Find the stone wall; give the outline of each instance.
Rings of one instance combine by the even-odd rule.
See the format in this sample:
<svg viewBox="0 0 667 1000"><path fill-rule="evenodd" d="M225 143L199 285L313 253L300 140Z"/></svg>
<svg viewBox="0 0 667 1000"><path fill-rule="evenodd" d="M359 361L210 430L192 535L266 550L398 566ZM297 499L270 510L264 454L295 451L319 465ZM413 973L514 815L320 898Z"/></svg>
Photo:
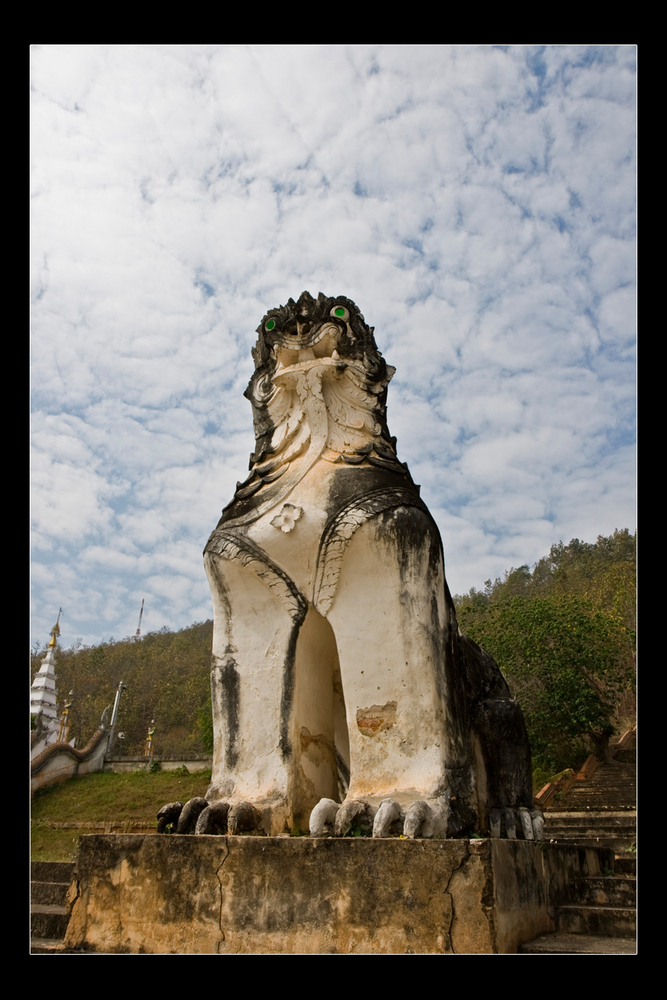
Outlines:
<svg viewBox="0 0 667 1000"><path fill-rule="evenodd" d="M152 757L140 756L108 756L105 761L104 770L120 773L148 770L154 761L159 762L161 771L176 770L186 765L189 772L201 771L210 769L212 765L212 756L208 755L174 756L165 756L157 754Z"/></svg>
<svg viewBox="0 0 667 1000"><path fill-rule="evenodd" d="M554 929L554 906L567 900L574 879L611 865L611 856L604 850L508 840L419 840L352 838L330 839L246 837L110 835L81 837L71 916L66 941L68 947L101 953L191 954L483 954L515 953L519 943Z"/></svg>
<svg viewBox="0 0 667 1000"><path fill-rule="evenodd" d="M57 743L49 745L36 757L31 762L31 796L37 791L75 776L91 773L102 770L110 733L106 730L99 730L83 750L79 750L65 743Z"/></svg>

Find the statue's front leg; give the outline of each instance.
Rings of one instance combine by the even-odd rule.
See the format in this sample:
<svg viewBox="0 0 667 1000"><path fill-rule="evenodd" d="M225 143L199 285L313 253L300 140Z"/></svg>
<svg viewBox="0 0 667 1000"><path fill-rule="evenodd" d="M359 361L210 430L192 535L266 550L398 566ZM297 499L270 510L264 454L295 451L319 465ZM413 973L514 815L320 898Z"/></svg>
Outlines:
<svg viewBox="0 0 667 1000"><path fill-rule="evenodd" d="M448 812L447 761L448 729L443 668L445 623L444 574L439 536L430 516L420 508L407 506L384 511L359 526L348 542L342 560L336 593L327 614L336 635L349 738L350 782L346 799L334 816L334 803L322 802L311 818L311 835L320 836L327 829L342 837L354 829L379 838L393 834L445 837Z"/></svg>
<svg viewBox="0 0 667 1000"><path fill-rule="evenodd" d="M313 804L322 796L336 794L337 780L333 727L332 674L336 663L335 646L329 625L307 603L289 576L248 540L227 534L216 551L206 551L205 562L214 604L214 627L211 681L214 733L214 753L211 785L206 795L209 803L229 803L229 832L263 832L271 835L306 827Z"/></svg>

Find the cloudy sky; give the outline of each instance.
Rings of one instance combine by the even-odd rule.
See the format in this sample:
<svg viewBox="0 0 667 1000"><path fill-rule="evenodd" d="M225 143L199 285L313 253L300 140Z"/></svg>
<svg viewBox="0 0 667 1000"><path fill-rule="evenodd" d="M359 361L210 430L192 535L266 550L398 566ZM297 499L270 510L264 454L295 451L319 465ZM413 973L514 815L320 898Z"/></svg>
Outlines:
<svg viewBox="0 0 667 1000"><path fill-rule="evenodd" d="M62 644L92 643L133 634L145 598L142 631L182 627L213 616L201 551L237 481L245 479L253 440L250 404L241 396L252 370L250 351L262 314L304 291L351 297L374 328L378 347L397 371L389 391L388 425L442 531L450 589L458 594L546 554L553 543L635 528L635 148L636 52L634 46L45 46L31 48L32 254L32 642L44 643L62 605Z"/></svg>

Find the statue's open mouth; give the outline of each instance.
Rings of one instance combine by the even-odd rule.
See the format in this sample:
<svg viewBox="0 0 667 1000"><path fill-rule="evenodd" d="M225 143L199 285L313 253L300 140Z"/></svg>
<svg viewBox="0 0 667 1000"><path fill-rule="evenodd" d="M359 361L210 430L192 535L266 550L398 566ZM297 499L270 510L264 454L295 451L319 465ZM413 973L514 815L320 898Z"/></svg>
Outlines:
<svg viewBox="0 0 667 1000"><path fill-rule="evenodd" d="M298 324L298 329L289 329L279 334L272 348L272 352L277 360L276 371L288 368L318 359L329 359L338 360L337 348L340 329L335 323L327 322L318 327L314 327L309 324Z"/></svg>

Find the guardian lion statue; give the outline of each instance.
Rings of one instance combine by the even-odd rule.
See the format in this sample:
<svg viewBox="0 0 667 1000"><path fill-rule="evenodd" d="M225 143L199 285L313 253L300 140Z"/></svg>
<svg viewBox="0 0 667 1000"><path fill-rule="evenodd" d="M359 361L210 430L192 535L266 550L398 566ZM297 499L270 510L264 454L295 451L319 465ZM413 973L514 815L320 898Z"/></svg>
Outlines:
<svg viewBox="0 0 667 1000"><path fill-rule="evenodd" d="M440 533L405 465L400 461L386 422L386 390L395 370L385 362L359 309L347 297L304 294L264 315L253 352L255 370L245 394L252 404L256 442L247 480L239 485L205 547L204 559L214 605L212 672L214 747L212 781L196 823L196 832L281 834L309 830L311 836L344 835L460 837L475 832L539 838L542 816L533 810L530 752L523 718L495 661L459 630L444 571Z"/></svg>

